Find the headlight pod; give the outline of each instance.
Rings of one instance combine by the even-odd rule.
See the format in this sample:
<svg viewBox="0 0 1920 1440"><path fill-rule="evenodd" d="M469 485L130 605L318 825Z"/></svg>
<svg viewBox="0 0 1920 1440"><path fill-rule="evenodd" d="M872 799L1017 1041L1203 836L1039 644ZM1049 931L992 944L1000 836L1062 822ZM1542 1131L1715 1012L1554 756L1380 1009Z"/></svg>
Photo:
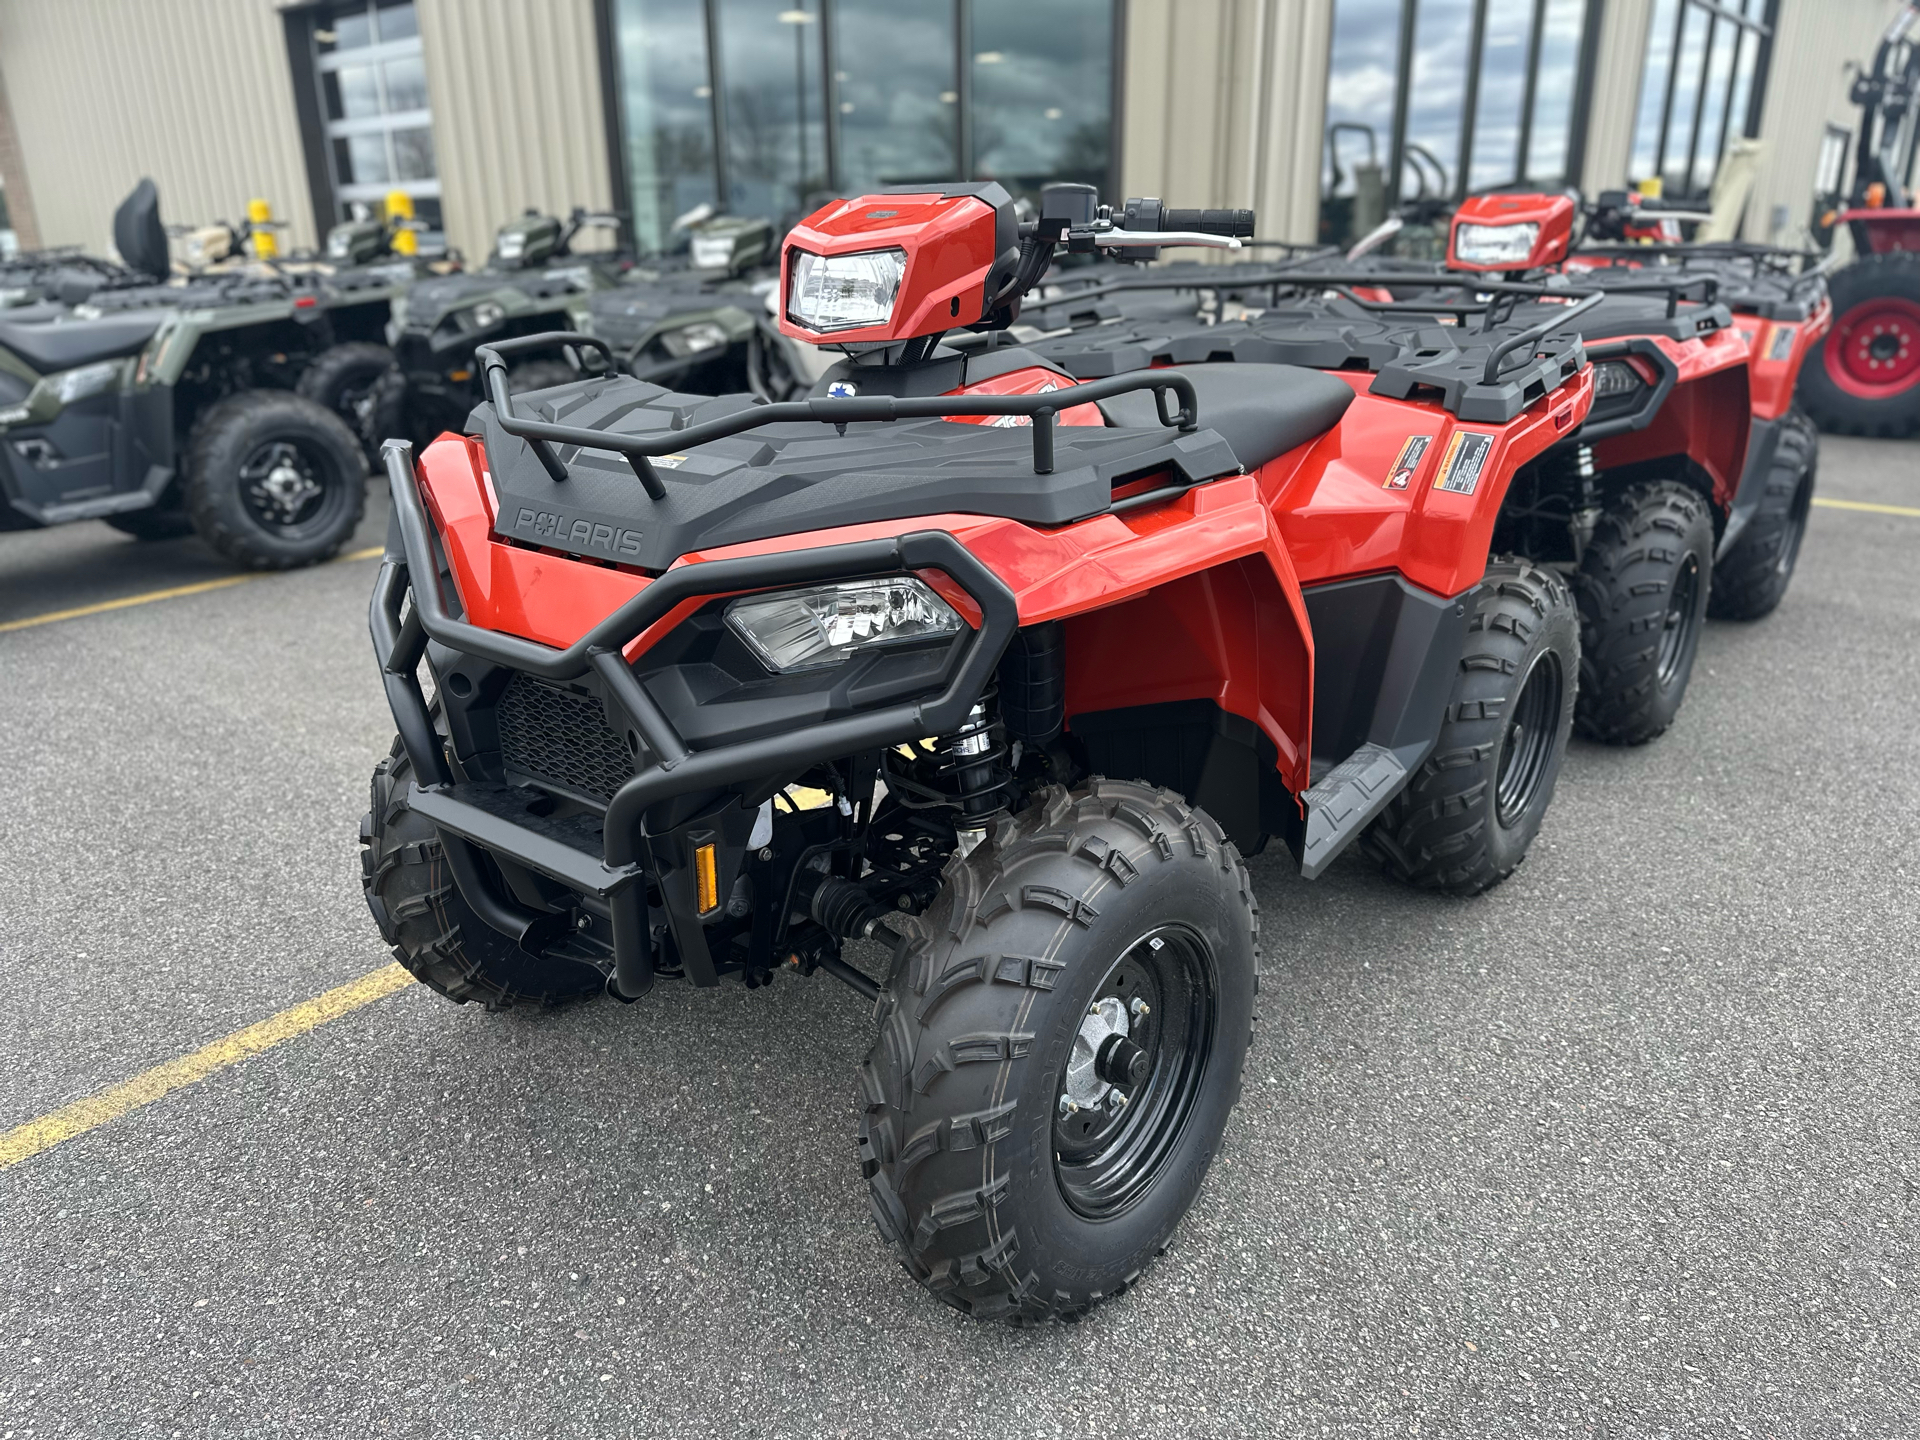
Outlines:
<svg viewBox="0 0 1920 1440"><path fill-rule="evenodd" d="M1497 226L1462 223L1456 229L1454 239L1455 259L1463 264L1518 267L1524 265L1530 256L1540 232L1539 222L1529 222Z"/></svg>
<svg viewBox="0 0 1920 1440"><path fill-rule="evenodd" d="M35 387L44 394L51 394L61 407L100 394L114 387L121 371L121 361L107 361L88 365L42 378Z"/></svg>
<svg viewBox="0 0 1920 1440"><path fill-rule="evenodd" d="M690 257L693 267L704 269L718 269L728 267L732 262L738 236L734 234L708 236L695 234L690 241Z"/></svg>
<svg viewBox="0 0 1920 1440"><path fill-rule="evenodd" d="M799 326L822 333L887 325L904 279L907 257L904 249L894 248L825 257L796 249L792 255L788 302L788 317Z"/></svg>
<svg viewBox="0 0 1920 1440"><path fill-rule="evenodd" d="M1595 400L1628 394L1639 388L1643 382L1630 364L1623 360L1604 360L1595 364Z"/></svg>
<svg viewBox="0 0 1920 1440"><path fill-rule="evenodd" d="M680 358L724 347L728 342L727 332L720 324L710 321L697 321L663 334L660 338L663 346L672 357Z"/></svg>
<svg viewBox="0 0 1920 1440"><path fill-rule="evenodd" d="M726 622L768 668L780 674L839 664L860 650L896 645L957 633L964 623L958 613L920 580L911 577L838 583L740 599L727 606Z"/></svg>
<svg viewBox="0 0 1920 1440"><path fill-rule="evenodd" d="M501 323L505 316L505 309L498 301L482 301L459 313L459 321L462 329L470 333L476 333L489 330Z"/></svg>

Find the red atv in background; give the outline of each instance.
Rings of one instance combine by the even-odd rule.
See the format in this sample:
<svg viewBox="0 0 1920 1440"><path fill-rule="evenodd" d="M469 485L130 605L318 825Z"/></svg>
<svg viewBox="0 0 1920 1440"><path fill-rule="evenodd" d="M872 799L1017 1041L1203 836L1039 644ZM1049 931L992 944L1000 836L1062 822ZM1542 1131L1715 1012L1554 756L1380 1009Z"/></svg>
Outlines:
<svg viewBox="0 0 1920 1440"><path fill-rule="evenodd" d="M1074 203L1022 225L1005 190L992 184L902 188L827 206L786 237L782 329L849 354L821 398L784 403L688 396L611 372L514 397L507 359L546 342L605 352L587 336L534 337L480 350L491 401L413 460L403 441L384 447L396 518L369 617L399 741L376 772L363 837L367 904L400 962L448 997L500 1006L642 996L667 976L700 986L825 971L875 1001L880 1034L860 1071L860 1151L877 1224L917 1281L968 1313L1018 1322L1073 1317L1135 1284L1194 1198L1239 1092L1256 991L1256 912L1243 856L1278 834L1312 876L1370 827L1388 829L1414 883L1469 894L1511 873L1541 824L1568 740L1579 656L1574 602L1554 574L1487 554L1510 477L1586 418L1593 382L1578 339L1553 333L1572 310L1471 336L1446 375L1407 352L1370 377L1284 364L1203 364L1078 382L1013 347L963 354L940 344L947 331L1004 332L1057 252L1216 242L1251 229L1251 216ZM860 970L842 947L864 937L891 947L884 977Z"/></svg>

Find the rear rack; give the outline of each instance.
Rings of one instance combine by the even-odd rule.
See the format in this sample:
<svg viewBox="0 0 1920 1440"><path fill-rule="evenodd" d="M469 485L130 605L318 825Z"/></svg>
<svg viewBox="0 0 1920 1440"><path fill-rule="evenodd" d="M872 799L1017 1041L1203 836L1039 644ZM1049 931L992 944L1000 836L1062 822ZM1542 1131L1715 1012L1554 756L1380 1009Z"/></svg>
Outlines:
<svg viewBox="0 0 1920 1440"><path fill-rule="evenodd" d="M666 490L650 460L772 424L810 421L833 425L843 434L848 423L942 418L954 415L1031 417L1034 473L1051 474L1054 468L1054 426L1060 409L1142 390L1152 390L1161 425L1190 433L1198 428L1197 395L1191 379L1174 371L1128 374L1063 390L1027 395L932 396L928 397L857 396L760 404L706 423L669 431L657 439L524 418L514 413L504 356L541 348L565 347L580 368L583 349L592 348L604 357L608 374L617 368L611 348L603 340L571 332L549 332L476 348L476 359L483 368L487 392L503 431L526 441L555 483L567 481L568 472L551 447L555 443L616 452L624 456L651 500L665 500ZM1179 395L1179 409L1169 409L1168 392Z"/></svg>

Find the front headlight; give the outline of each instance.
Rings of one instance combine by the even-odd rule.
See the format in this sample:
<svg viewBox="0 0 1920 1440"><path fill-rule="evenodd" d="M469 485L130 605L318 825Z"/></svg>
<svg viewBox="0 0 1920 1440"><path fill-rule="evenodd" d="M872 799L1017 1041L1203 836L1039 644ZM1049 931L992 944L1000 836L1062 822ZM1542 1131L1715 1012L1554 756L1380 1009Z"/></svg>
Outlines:
<svg viewBox="0 0 1920 1440"><path fill-rule="evenodd" d="M1622 360L1606 360L1595 364L1595 398L1599 399L1631 393L1642 384L1640 377L1628 363Z"/></svg>
<svg viewBox="0 0 1920 1440"><path fill-rule="evenodd" d="M710 321L699 321L663 334L660 341L671 356L679 358L726 346L728 340L727 331L717 323Z"/></svg>
<svg viewBox="0 0 1920 1440"><path fill-rule="evenodd" d="M727 608L726 622L769 668L780 674L838 664L859 650L906 643L957 633L963 623L957 612L916 577L839 583L737 600Z"/></svg>
<svg viewBox="0 0 1920 1440"><path fill-rule="evenodd" d="M520 260L526 252L527 236L523 231L514 230L501 233L497 239L496 254L502 262L515 262Z"/></svg>
<svg viewBox="0 0 1920 1440"><path fill-rule="evenodd" d="M36 387L53 395L62 407L112 389L121 370L120 362L111 361L92 364L43 378Z"/></svg>
<svg viewBox="0 0 1920 1440"><path fill-rule="evenodd" d="M690 241L690 262L699 269L724 268L730 265L736 247L737 235L728 234L712 236L695 235Z"/></svg>
<svg viewBox="0 0 1920 1440"><path fill-rule="evenodd" d="M836 256L820 256L797 250L793 256L788 305L789 317L796 323L817 333L884 325L888 322L904 278L907 259L905 250L896 248Z"/></svg>
<svg viewBox="0 0 1920 1440"><path fill-rule="evenodd" d="M492 329L506 317L504 307L496 301L483 301L460 313L463 330L475 333Z"/></svg>
<svg viewBox="0 0 1920 1440"><path fill-rule="evenodd" d="M1537 222L1497 226L1461 224L1455 232L1455 259L1465 264L1523 266L1531 254L1541 228Z"/></svg>

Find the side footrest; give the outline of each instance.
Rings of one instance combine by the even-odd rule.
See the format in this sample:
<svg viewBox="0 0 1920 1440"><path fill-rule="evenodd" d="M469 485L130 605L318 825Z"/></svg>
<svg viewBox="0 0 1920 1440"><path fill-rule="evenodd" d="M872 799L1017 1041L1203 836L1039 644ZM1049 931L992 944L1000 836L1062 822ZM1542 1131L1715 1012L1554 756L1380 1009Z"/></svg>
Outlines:
<svg viewBox="0 0 1920 1440"><path fill-rule="evenodd" d="M1408 778L1408 770L1394 751L1371 742L1362 745L1304 793L1307 812L1300 871L1305 878L1316 878L1347 845L1384 809Z"/></svg>
<svg viewBox="0 0 1920 1440"><path fill-rule="evenodd" d="M640 865L612 868L603 863L593 825L581 816L556 818L536 814L529 807L542 798L531 792L498 783L485 782L426 788L411 786L408 805L439 828L460 836L489 851L517 861L583 894L605 899L642 875Z"/></svg>

